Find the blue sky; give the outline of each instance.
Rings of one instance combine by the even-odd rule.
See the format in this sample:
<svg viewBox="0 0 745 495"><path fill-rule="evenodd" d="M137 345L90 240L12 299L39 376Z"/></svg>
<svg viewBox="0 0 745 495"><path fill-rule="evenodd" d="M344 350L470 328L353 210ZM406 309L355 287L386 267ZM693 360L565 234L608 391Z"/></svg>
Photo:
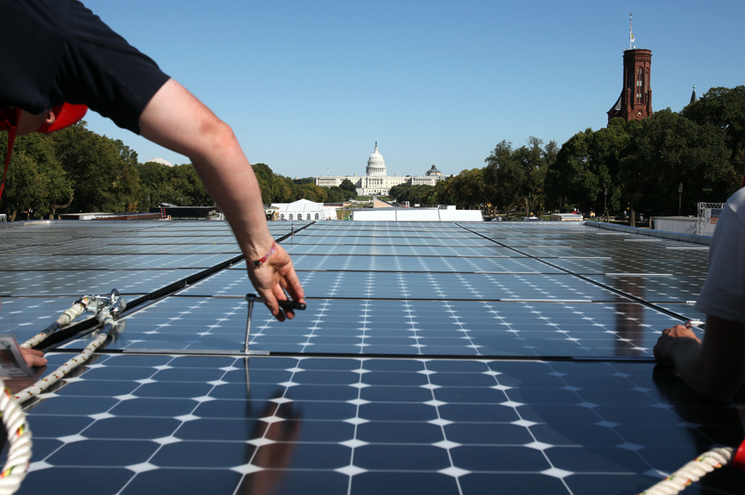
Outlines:
<svg viewBox="0 0 745 495"><path fill-rule="evenodd" d="M445 174L458 174L462 169L480 168L497 143L505 139L518 148L531 136L560 144L586 128L599 129L607 125L607 111L619 96L622 83L622 52L629 47L629 17L632 13L636 47L652 49L651 84L654 110L669 108L679 112L689 101L694 83L700 96L712 87L745 85L745 4L742 0L578 1L535 0L511 1L366 1L126 0L83 0L85 4L132 44L156 60L163 70L190 90L232 126L251 163L265 162L278 174L293 177L363 173L376 140L390 175L421 175L434 164ZM156 146L92 113L86 119L91 130L120 140L138 152L140 162L159 157L180 165L189 159Z"/></svg>

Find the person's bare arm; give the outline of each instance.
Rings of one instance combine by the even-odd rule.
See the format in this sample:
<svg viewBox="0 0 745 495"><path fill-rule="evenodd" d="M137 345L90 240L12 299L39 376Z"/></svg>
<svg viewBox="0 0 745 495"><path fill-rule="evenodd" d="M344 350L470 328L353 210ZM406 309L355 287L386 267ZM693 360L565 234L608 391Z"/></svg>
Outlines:
<svg viewBox="0 0 745 495"><path fill-rule="evenodd" d="M257 260L269 253L274 241L268 229L259 186L251 167L230 127L219 119L203 104L172 78L161 88L147 105L140 118L141 136L188 157L211 195L217 202L230 225L247 260ZM287 299L286 291L292 299L303 302L304 293L289 256L279 245L276 250L263 265L248 268L249 278L273 315L281 321L295 316L291 310L281 311L277 301Z"/></svg>
<svg viewBox="0 0 745 495"><path fill-rule="evenodd" d="M703 342L698 339L690 329L680 325L664 330L654 349L655 357L661 361L670 362L687 384L701 395L714 400L728 400L738 391L745 381L745 325L708 315L706 322L706 328Z"/></svg>

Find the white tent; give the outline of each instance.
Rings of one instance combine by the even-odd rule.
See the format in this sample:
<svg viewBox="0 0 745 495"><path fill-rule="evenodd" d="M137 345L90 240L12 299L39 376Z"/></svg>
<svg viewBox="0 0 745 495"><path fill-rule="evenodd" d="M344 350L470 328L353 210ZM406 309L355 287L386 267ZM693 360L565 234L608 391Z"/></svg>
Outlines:
<svg viewBox="0 0 745 495"><path fill-rule="evenodd" d="M336 211L337 207L326 207L321 203L313 202L305 199L301 199L292 203L273 203L271 206L276 209L279 220L305 220L309 221L316 220L333 220L337 218Z"/></svg>

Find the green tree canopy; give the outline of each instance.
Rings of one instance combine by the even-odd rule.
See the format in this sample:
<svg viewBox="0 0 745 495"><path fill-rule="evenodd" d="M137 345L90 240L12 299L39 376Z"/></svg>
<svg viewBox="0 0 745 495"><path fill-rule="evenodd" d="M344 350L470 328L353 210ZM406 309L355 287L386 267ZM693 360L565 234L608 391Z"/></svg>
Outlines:
<svg viewBox="0 0 745 495"><path fill-rule="evenodd" d="M253 170L259 184L262 196L262 202L267 205L274 202L275 192L275 175L269 166L263 163L252 164Z"/></svg>
<svg viewBox="0 0 745 495"><path fill-rule="evenodd" d="M348 179L344 179L340 185L339 187L344 190L354 194L355 195L351 197L356 197L356 188L354 184Z"/></svg>
<svg viewBox="0 0 745 495"><path fill-rule="evenodd" d="M730 152L730 160L735 174L741 178L745 172L745 86L741 85L731 89L720 87L712 88L708 91L696 102L685 107L681 113L685 117L699 124L711 124L718 128L724 135L726 144Z"/></svg>
<svg viewBox="0 0 745 495"><path fill-rule="evenodd" d="M683 214L695 214L697 202L723 201L730 195L736 182L724 137L715 126L708 124L700 125L668 109L658 112L642 121L634 128L632 137L620 164L619 181L622 187L622 202L631 206L633 210L651 215L677 215L679 184L683 185Z"/></svg>
<svg viewBox="0 0 745 495"><path fill-rule="evenodd" d="M389 196L395 199L400 204L404 204L408 201L410 206L417 204L431 206L427 199L429 192L435 187L428 185L412 185L408 183L404 183L390 188Z"/></svg>
<svg viewBox="0 0 745 495"><path fill-rule="evenodd" d="M629 143L631 130L639 124L635 120L628 123L617 117L609 123L608 127L595 131L588 129L573 136L563 144L557 155L554 163L548 168L545 187L546 197L550 207L559 209L578 208L583 211L594 210L602 213L606 200L609 210L617 210L620 205L620 195L621 187L617 180L621 159Z"/></svg>
<svg viewBox="0 0 745 495"><path fill-rule="evenodd" d="M73 195L73 191L69 178L56 157L52 140L50 136L35 133L17 138L8 171L5 188L0 206L3 210L8 212L11 220L15 219L19 213L26 212L28 218L39 218L54 217L57 210L69 206ZM7 147L7 132L0 136L0 147Z"/></svg>
<svg viewBox="0 0 745 495"><path fill-rule="evenodd" d="M511 143L502 140L485 160L487 164L484 171L483 178L487 187L485 191L494 207L501 210L509 210L513 208L524 207L528 213L531 209L531 203L541 208L544 202L544 185L547 169L556 159L558 146L552 140L544 149L542 140L531 136L528 141L528 145L513 150Z"/></svg>
<svg viewBox="0 0 745 495"><path fill-rule="evenodd" d="M137 199L140 183L134 164L131 159L125 161L122 157L123 153L130 157L118 142L97 134L87 129L84 121L52 134L55 145L55 153L72 182L75 193L70 211L94 212L98 211L113 212L138 211Z"/></svg>

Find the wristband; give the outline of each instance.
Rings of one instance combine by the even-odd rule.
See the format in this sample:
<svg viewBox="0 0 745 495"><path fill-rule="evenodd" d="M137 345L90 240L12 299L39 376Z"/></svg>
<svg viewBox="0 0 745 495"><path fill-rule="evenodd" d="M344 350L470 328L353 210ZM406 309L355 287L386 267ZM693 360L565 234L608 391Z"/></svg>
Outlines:
<svg viewBox="0 0 745 495"><path fill-rule="evenodd" d="M249 261L250 266L259 266L265 263L270 256L275 252L277 245L276 241L274 241L272 246L270 250L261 258L257 260Z"/></svg>

